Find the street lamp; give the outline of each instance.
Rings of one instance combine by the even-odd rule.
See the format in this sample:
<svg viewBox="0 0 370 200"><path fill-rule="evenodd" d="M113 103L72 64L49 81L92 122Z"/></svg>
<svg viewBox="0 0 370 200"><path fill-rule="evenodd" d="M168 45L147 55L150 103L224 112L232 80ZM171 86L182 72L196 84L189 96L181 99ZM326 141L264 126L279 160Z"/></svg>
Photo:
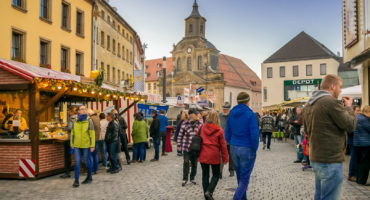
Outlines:
<svg viewBox="0 0 370 200"><path fill-rule="evenodd" d="M171 85L172 89L171 94L172 97L174 97L174 91L173 84L174 80L173 79L174 71L171 71L171 78L172 76Z"/></svg>
<svg viewBox="0 0 370 200"><path fill-rule="evenodd" d="M166 58L164 55L163 60L163 98L162 102L165 103L167 102L166 97Z"/></svg>

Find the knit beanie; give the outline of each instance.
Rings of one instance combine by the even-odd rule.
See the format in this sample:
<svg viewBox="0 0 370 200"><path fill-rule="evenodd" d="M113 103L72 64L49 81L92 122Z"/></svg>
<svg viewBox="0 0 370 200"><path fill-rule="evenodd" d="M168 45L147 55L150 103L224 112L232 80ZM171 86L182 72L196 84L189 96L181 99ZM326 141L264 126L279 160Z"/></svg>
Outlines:
<svg viewBox="0 0 370 200"><path fill-rule="evenodd" d="M237 97L237 100L238 104L244 104L250 101L250 97L248 93L244 92L240 92Z"/></svg>

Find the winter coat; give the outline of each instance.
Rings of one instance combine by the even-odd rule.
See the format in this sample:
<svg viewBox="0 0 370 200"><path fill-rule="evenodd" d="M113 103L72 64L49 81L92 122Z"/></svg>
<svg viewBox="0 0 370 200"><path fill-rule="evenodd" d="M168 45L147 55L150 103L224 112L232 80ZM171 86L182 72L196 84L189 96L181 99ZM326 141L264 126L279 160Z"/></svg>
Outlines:
<svg viewBox="0 0 370 200"><path fill-rule="evenodd" d="M92 119L94 126L95 136L96 140L99 140L101 132L100 120L98 116L95 114L89 117Z"/></svg>
<svg viewBox="0 0 370 200"><path fill-rule="evenodd" d="M107 131L107 126L108 128L109 121L105 120L107 119L102 119L100 122L101 131L100 136L101 137L97 139L100 140L105 140L105 136Z"/></svg>
<svg viewBox="0 0 370 200"><path fill-rule="evenodd" d="M71 139L70 143L72 148L76 147L77 148L94 148L95 146L95 134L93 122L91 118L87 117L87 119L82 121L77 120L74 122L71 134Z"/></svg>
<svg viewBox="0 0 370 200"><path fill-rule="evenodd" d="M163 115L159 115L159 117L158 117L160 121L160 132L166 132L166 126L168 126L168 119L167 117Z"/></svg>
<svg viewBox="0 0 370 200"><path fill-rule="evenodd" d="M159 121L158 116L155 116L153 119L153 120L150 127L150 136L153 138L159 138L160 136L160 119Z"/></svg>
<svg viewBox="0 0 370 200"><path fill-rule="evenodd" d="M270 115L266 115L262 117L261 124L261 131L263 132L267 132L272 133L274 129L274 120L272 116Z"/></svg>
<svg viewBox="0 0 370 200"><path fill-rule="evenodd" d="M148 134L148 130L147 125L145 121L141 119L142 120L135 120L133 124L133 129L132 133L133 141L134 144L146 142L149 140L147 140Z"/></svg>
<svg viewBox="0 0 370 200"><path fill-rule="evenodd" d="M189 152L189 149L191 141L193 136L196 135L202 125L200 121L198 120L191 122L188 120L187 120L183 122L177 139L177 146L182 148L181 149L185 152Z"/></svg>
<svg viewBox="0 0 370 200"><path fill-rule="evenodd" d="M223 114L225 113L220 113L219 115L220 121L220 125L223 130L225 130L226 126L227 120L228 115Z"/></svg>
<svg viewBox="0 0 370 200"><path fill-rule="evenodd" d="M105 142L108 144L110 144L116 141L118 141L119 133L119 125L117 121L115 120L111 120L113 121L109 122L106 133L105 138Z"/></svg>
<svg viewBox="0 0 370 200"><path fill-rule="evenodd" d="M227 148L226 141L224 137L224 132L220 126L217 126L213 124L207 123L205 123L202 128L201 131L200 135L202 139L202 142L200 154L198 159L200 163L213 164L220 164L221 155L222 153L222 159L223 163L227 163L228 161L228 153Z"/></svg>
<svg viewBox="0 0 370 200"><path fill-rule="evenodd" d="M359 114L357 117L357 126L354 133L353 138L353 142L354 146L370 146L370 118L366 116L363 114Z"/></svg>
<svg viewBox="0 0 370 200"><path fill-rule="evenodd" d="M253 149L257 151L259 143L259 129L256 115L246 104L240 104L232 108L228 117L227 122L225 133L225 137L227 142L231 145L237 146L248 147Z"/></svg>
<svg viewBox="0 0 370 200"><path fill-rule="evenodd" d="M178 135L181 128L181 126L184 121L185 120L180 120L176 126L175 136L174 137L174 141L177 141Z"/></svg>
<svg viewBox="0 0 370 200"><path fill-rule="evenodd" d="M309 101L305 106L303 110L303 122L305 133L309 136L310 148L310 160L314 162L325 163L342 163L345 158L345 153L347 136L347 132L351 132L355 130L356 121L353 110L349 107L345 107L338 102L336 98L332 97L329 92L320 90L321 91L314 91Z"/></svg>

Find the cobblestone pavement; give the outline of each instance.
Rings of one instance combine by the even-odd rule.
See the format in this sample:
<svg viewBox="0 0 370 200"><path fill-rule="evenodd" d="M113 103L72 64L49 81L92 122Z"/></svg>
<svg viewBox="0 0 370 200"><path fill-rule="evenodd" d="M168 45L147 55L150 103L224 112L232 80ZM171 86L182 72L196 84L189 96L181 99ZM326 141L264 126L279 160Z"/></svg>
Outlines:
<svg viewBox="0 0 370 200"><path fill-rule="evenodd" d="M183 159L170 152L169 156L161 157L159 162L152 163L147 161L144 163L138 163L123 166L123 171L114 175L108 174L102 169L99 170L98 174L93 176L93 183L90 185L82 185L78 188L72 188L73 179L60 179L59 176L55 176L35 181L15 180L0 180L0 199L115 199L155 200L160 199L178 200L186 199L193 200L202 199L201 176L201 169L198 165L197 185L187 185L181 188L182 172L182 165ZM291 162L295 159L296 153L293 143L272 143L272 151L264 151L260 148L254 170L252 174L248 191L248 198L252 200L269 199L290 199L294 200L305 199L313 199L314 189L314 176L312 170L302 171L301 165ZM227 165L224 169L224 178L219 183L214 194L215 199L227 200L232 199L234 191L237 185L235 177L228 177ZM370 199L370 189L344 180L342 191L342 199ZM153 157L153 149L148 151L148 158ZM85 178L83 174L81 180Z"/></svg>

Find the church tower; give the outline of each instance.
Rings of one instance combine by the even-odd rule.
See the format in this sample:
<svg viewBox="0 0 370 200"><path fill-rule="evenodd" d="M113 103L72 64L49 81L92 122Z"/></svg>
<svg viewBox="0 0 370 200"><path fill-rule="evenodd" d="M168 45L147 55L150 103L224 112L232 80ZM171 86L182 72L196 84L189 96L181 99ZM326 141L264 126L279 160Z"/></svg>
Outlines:
<svg viewBox="0 0 370 200"><path fill-rule="evenodd" d="M193 8L192 12L189 17L185 19L185 37L200 37L205 38L205 29L206 19L200 15L198 8L198 5L196 0L194 0Z"/></svg>

